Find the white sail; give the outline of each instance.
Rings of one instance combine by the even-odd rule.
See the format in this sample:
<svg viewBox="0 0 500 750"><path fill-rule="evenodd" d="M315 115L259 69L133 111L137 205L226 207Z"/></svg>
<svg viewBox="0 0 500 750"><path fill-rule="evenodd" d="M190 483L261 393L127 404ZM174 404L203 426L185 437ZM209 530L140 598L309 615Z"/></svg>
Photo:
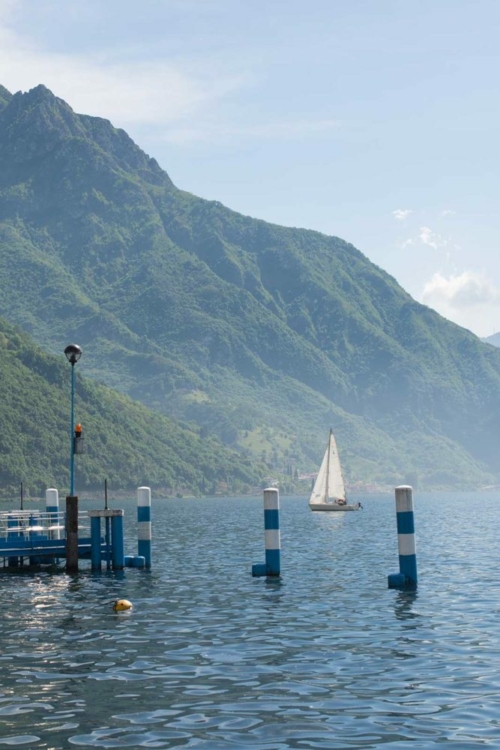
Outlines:
<svg viewBox="0 0 500 750"><path fill-rule="evenodd" d="M309 500L309 504L327 503L329 501L345 500L345 488L336 444L332 430L330 430L329 441Z"/></svg>

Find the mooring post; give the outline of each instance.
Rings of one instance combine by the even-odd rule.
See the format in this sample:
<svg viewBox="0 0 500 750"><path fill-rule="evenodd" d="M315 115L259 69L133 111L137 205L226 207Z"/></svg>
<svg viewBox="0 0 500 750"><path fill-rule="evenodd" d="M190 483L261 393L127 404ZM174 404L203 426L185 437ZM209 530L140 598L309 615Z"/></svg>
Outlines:
<svg viewBox="0 0 500 750"><path fill-rule="evenodd" d="M148 487L139 487L137 491L137 509L138 531L138 557L144 557L145 568L151 568L152 560L152 556L151 552L152 542L151 507L151 489ZM132 566L141 567L139 560Z"/></svg>
<svg viewBox="0 0 500 750"><path fill-rule="evenodd" d="M388 579L388 588L400 588L413 589L417 587L417 572L416 549L412 490L412 486L400 486L395 489L397 523L400 574L389 574Z"/></svg>
<svg viewBox="0 0 500 750"><path fill-rule="evenodd" d="M123 518L123 510L116 509L112 511L111 520L111 527L112 549L111 553L112 559L112 566L114 570L119 570L123 569L125 564L124 557L124 541Z"/></svg>
<svg viewBox="0 0 500 750"><path fill-rule="evenodd" d="M78 496L66 496L66 572L78 572Z"/></svg>
<svg viewBox="0 0 500 750"><path fill-rule="evenodd" d="M106 522L110 522L111 530L111 550L109 550L108 542L105 538L105 553L107 564L111 554L111 565L114 570L121 570L124 566L124 538L123 519L124 513L123 509L99 509L87 511L91 522L91 564L93 570L100 570L103 553L102 547L101 526L101 519L104 518Z"/></svg>
<svg viewBox="0 0 500 750"><path fill-rule="evenodd" d="M94 516L89 512L91 527L91 569L94 571L101 570L101 520L100 516Z"/></svg>
<svg viewBox="0 0 500 750"><path fill-rule="evenodd" d="M110 538L111 540L110 531L110 517L106 515L105 520L105 533L106 555L106 567L108 570L111 569L111 560L110 553L111 555ZM108 496L107 479L105 479L104 482L105 506L105 510L108 510Z"/></svg>
<svg viewBox="0 0 500 750"><path fill-rule="evenodd" d="M264 490L264 516L265 538L265 564L254 564L252 567L252 575L255 577L261 576L276 577L280 577L280 534L279 511L279 493L277 488L269 488Z"/></svg>

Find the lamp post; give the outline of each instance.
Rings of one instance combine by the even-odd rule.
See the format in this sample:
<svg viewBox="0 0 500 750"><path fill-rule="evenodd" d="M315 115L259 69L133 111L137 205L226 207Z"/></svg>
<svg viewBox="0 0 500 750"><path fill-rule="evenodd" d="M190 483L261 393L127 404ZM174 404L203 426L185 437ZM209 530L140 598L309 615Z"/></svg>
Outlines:
<svg viewBox="0 0 500 750"><path fill-rule="evenodd" d="M74 366L80 358L82 354L82 350L78 345L70 344L64 350L65 355L71 365L71 412L70 435L70 445L71 449L70 454L70 496L74 495L74 423Z"/></svg>

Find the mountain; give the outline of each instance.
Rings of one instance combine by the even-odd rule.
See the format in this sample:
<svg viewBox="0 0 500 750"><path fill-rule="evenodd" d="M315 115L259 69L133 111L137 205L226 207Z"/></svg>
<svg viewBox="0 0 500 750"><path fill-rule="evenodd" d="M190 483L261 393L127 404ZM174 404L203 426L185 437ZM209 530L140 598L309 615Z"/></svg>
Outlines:
<svg viewBox="0 0 500 750"><path fill-rule="evenodd" d="M88 379L80 377L77 364L75 374L75 412L77 421L82 422L85 453L75 457L76 491L102 489L104 478L109 480L110 490L130 490L146 483L162 493L214 493L222 489L239 492L260 485L266 468L239 457L216 439L201 438L196 430L181 427L162 415L150 412L147 408ZM0 319L0 424L0 495L17 493L21 480L30 496L43 496L46 487L54 486L67 493L69 484L70 420L70 389L71 369L65 358L43 353L24 333Z"/></svg>
<svg viewBox="0 0 500 750"><path fill-rule="evenodd" d="M4 108L8 103L12 97L12 95L6 88L1 85L0 86L0 110Z"/></svg>
<svg viewBox="0 0 500 750"><path fill-rule="evenodd" d="M500 332L499 332L487 337L482 339L484 342L492 345L498 347L500 347Z"/></svg>
<svg viewBox="0 0 500 750"><path fill-rule="evenodd" d="M68 341L76 341L85 350L80 371L173 418L198 424L205 434L214 434L241 454L264 459L272 471L310 471L317 468L330 426L334 427L348 480L381 483L408 481L421 486L476 486L499 475L496 444L500 436L500 352L413 300L396 282L349 243L313 231L281 227L235 213L216 201L205 201L175 187L167 174L122 131L103 119L77 114L42 85L26 93L0 93L0 247L0 314L25 329L45 350L60 353Z"/></svg>

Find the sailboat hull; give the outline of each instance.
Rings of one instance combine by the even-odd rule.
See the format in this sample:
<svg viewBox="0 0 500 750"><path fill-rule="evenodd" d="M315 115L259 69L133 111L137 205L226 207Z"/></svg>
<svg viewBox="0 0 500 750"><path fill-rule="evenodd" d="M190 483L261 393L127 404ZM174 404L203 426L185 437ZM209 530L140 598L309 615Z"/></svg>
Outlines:
<svg viewBox="0 0 500 750"><path fill-rule="evenodd" d="M333 502L331 503L310 503L309 506L312 511L339 511L343 512L350 511L356 511L360 509L359 503L351 505L348 504L342 505Z"/></svg>

